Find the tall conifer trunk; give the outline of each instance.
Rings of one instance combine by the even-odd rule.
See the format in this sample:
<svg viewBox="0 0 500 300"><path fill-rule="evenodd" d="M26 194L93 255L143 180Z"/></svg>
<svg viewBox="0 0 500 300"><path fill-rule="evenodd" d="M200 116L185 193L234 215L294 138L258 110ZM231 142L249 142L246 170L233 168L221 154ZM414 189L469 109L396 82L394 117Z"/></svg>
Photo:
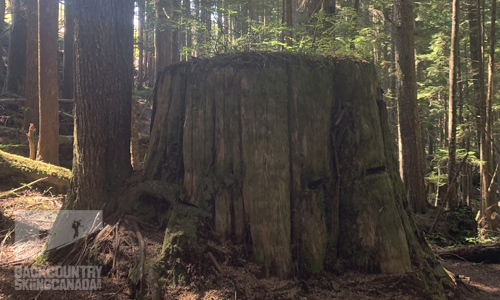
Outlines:
<svg viewBox="0 0 500 300"><path fill-rule="evenodd" d="M24 0L12 0L11 13L12 11L12 27L10 37L7 72L3 90L4 93L12 93L24 96L26 65L26 44L27 40L26 18L24 14Z"/></svg>
<svg viewBox="0 0 500 300"><path fill-rule="evenodd" d="M288 47L291 47L293 44L292 40L293 20L292 0L283 0L283 8L282 23L286 28L284 31L283 37L284 41Z"/></svg>
<svg viewBox="0 0 500 300"><path fill-rule="evenodd" d="M27 61L26 68L26 79L25 96L26 100L25 105L27 109L25 112L23 129L27 133L31 122L38 133L39 123L39 96L38 73L38 59L39 61L38 52L38 0L26 0L26 11L27 33L27 42L26 57Z"/></svg>
<svg viewBox="0 0 500 300"><path fill-rule="evenodd" d="M73 177L66 207L77 209L104 209L105 215L115 211L116 203L111 202L113 193L131 173L130 152L131 122L131 109L133 78L133 0L87 0L74 2L75 22L76 78L75 100L76 124L73 172ZM101 79L104 73L106 80Z"/></svg>
<svg viewBox="0 0 500 300"><path fill-rule="evenodd" d="M449 90L448 113L448 187L451 191L448 193L448 199L443 199L448 202L450 209L454 209L458 206L457 189L456 180L454 180L456 169L456 144L457 122L458 83L458 70L457 72L459 61L459 39L458 35L459 31L459 11L460 7L459 0L453 0L452 24L450 57L449 70Z"/></svg>
<svg viewBox="0 0 500 300"><path fill-rule="evenodd" d="M488 93L487 95L485 129L486 138L485 143L487 143L489 147L488 151L490 152L488 161L489 167L489 171L493 173L494 163L494 156L493 146L494 142L493 137L493 116L492 112L494 92L494 72L495 56L496 36L496 32L495 28L496 24L496 12L497 0L492 0L491 11L490 43L488 67ZM498 204L496 197L497 186L493 177L488 184L488 197L481 206L482 215L486 218L490 230L494 229L494 223L500 223L500 216L498 216Z"/></svg>
<svg viewBox="0 0 500 300"><path fill-rule="evenodd" d="M482 38L480 4L480 0L474 0L469 3L469 8L468 12L470 32L470 48L472 72L472 76L475 93L476 101L475 100L477 115L477 127L480 146L480 160L484 162L480 166L481 203L480 207L481 219L479 226L484 228L488 228L489 215L488 212L488 205L492 197L489 188L491 182L492 174L490 143L486 132L488 124L487 119L487 110L484 80L484 73L482 49Z"/></svg>
<svg viewBox="0 0 500 300"><path fill-rule="evenodd" d="M145 0L137 0L138 8L138 13L139 17L138 24L138 63L137 86L137 90L143 90L144 72L145 67L144 60L144 55L145 43L144 38L145 8Z"/></svg>
<svg viewBox="0 0 500 300"><path fill-rule="evenodd" d="M398 97L399 143L401 176L405 184L410 205L415 213L425 213L427 210L427 205L424 181L425 169L425 162L422 161L424 152L421 130L421 126L417 101L417 90L415 68L414 41L414 28L413 1L409 0L395 0L394 5L394 19L395 27L394 31L395 51Z"/></svg>
<svg viewBox="0 0 500 300"><path fill-rule="evenodd" d="M59 88L58 81L58 47L57 45L58 29L59 4L58 0L38 0L38 46L39 59L38 70L39 94L39 133L37 159L49 163L59 165L59 109L58 92Z"/></svg>
<svg viewBox="0 0 500 300"><path fill-rule="evenodd" d="M63 79L62 88L62 98L68 99L72 99L74 96L74 81L75 63L74 46L75 42L74 35L74 0L65 0L64 15L64 24L65 28L64 35Z"/></svg>

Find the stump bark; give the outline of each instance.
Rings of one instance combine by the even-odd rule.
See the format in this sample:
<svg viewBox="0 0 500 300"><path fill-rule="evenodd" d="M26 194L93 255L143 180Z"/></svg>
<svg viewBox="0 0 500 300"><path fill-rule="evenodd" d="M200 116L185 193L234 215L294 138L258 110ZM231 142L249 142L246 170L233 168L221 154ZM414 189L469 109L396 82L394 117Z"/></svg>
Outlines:
<svg viewBox="0 0 500 300"><path fill-rule="evenodd" d="M179 191L171 201L197 207L205 219L198 227L209 225L224 240L231 240L236 243L251 242L256 262L260 264L267 275L289 276L293 274L306 275L328 270L356 269L361 271L399 274L410 271L415 267L424 271L424 283L446 281L446 275L415 226L410 214L403 185L398 174L394 136L389 129L386 110L373 66L369 63L342 58L324 58L278 53L247 53L192 61L171 66L159 73L155 94L155 115L144 172L145 179L178 185ZM187 219L180 210L168 212L166 247L170 245L182 221Z"/></svg>

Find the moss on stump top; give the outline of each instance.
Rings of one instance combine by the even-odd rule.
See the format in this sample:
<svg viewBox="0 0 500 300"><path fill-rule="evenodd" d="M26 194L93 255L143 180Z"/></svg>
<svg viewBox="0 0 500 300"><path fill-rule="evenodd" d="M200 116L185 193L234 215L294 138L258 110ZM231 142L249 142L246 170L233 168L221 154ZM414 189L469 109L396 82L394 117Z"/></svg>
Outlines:
<svg viewBox="0 0 500 300"><path fill-rule="evenodd" d="M242 52L238 53L218 55L210 58L195 58L189 61L177 63L166 67L164 71L175 71L179 68L183 68L187 66L192 66L197 69L204 65L208 69L228 67L232 67L240 69L249 68L264 68L270 66L275 66L279 64L288 63L299 65L313 69L325 67L340 63L350 63L371 65L367 61L352 57L344 56L324 56L285 52Z"/></svg>

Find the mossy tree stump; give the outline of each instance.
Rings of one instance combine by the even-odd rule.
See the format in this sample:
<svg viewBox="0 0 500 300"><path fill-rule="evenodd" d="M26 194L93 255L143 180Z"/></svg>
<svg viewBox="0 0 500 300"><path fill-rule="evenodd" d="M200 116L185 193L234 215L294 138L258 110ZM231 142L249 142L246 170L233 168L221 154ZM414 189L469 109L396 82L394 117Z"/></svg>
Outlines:
<svg viewBox="0 0 500 300"><path fill-rule="evenodd" d="M325 270L353 269L362 271L401 274L417 266L436 280L446 276L410 217L403 185L398 175L394 141L388 125L386 110L373 66L369 63L341 58L323 58L273 53L246 53L192 61L171 66L160 73L155 92L155 117L144 172L146 179L180 186L177 202L192 204L209 215L210 226L224 239L238 243L251 242L256 262L262 265L266 275L289 276L293 273L312 274ZM172 213L168 221L170 234L180 214Z"/></svg>

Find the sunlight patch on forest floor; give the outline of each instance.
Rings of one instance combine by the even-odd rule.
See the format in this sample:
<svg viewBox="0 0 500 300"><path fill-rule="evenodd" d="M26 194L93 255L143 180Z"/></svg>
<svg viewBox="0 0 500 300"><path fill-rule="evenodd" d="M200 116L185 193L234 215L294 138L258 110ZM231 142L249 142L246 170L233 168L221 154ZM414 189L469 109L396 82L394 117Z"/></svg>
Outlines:
<svg viewBox="0 0 500 300"><path fill-rule="evenodd" d="M41 241L37 243L33 243L33 241L15 241L14 223L16 212L24 211L28 210L32 211L43 210L59 210L62 205L62 201L63 197L59 196L53 196L49 193L43 194L33 190L28 190L21 193L16 197L8 197L0 199L0 208L2 215L2 219L0 223L0 266L8 265L14 262L29 261L35 257L41 250L46 237L42 237ZM51 224L40 224L39 228L43 228L48 230Z"/></svg>

